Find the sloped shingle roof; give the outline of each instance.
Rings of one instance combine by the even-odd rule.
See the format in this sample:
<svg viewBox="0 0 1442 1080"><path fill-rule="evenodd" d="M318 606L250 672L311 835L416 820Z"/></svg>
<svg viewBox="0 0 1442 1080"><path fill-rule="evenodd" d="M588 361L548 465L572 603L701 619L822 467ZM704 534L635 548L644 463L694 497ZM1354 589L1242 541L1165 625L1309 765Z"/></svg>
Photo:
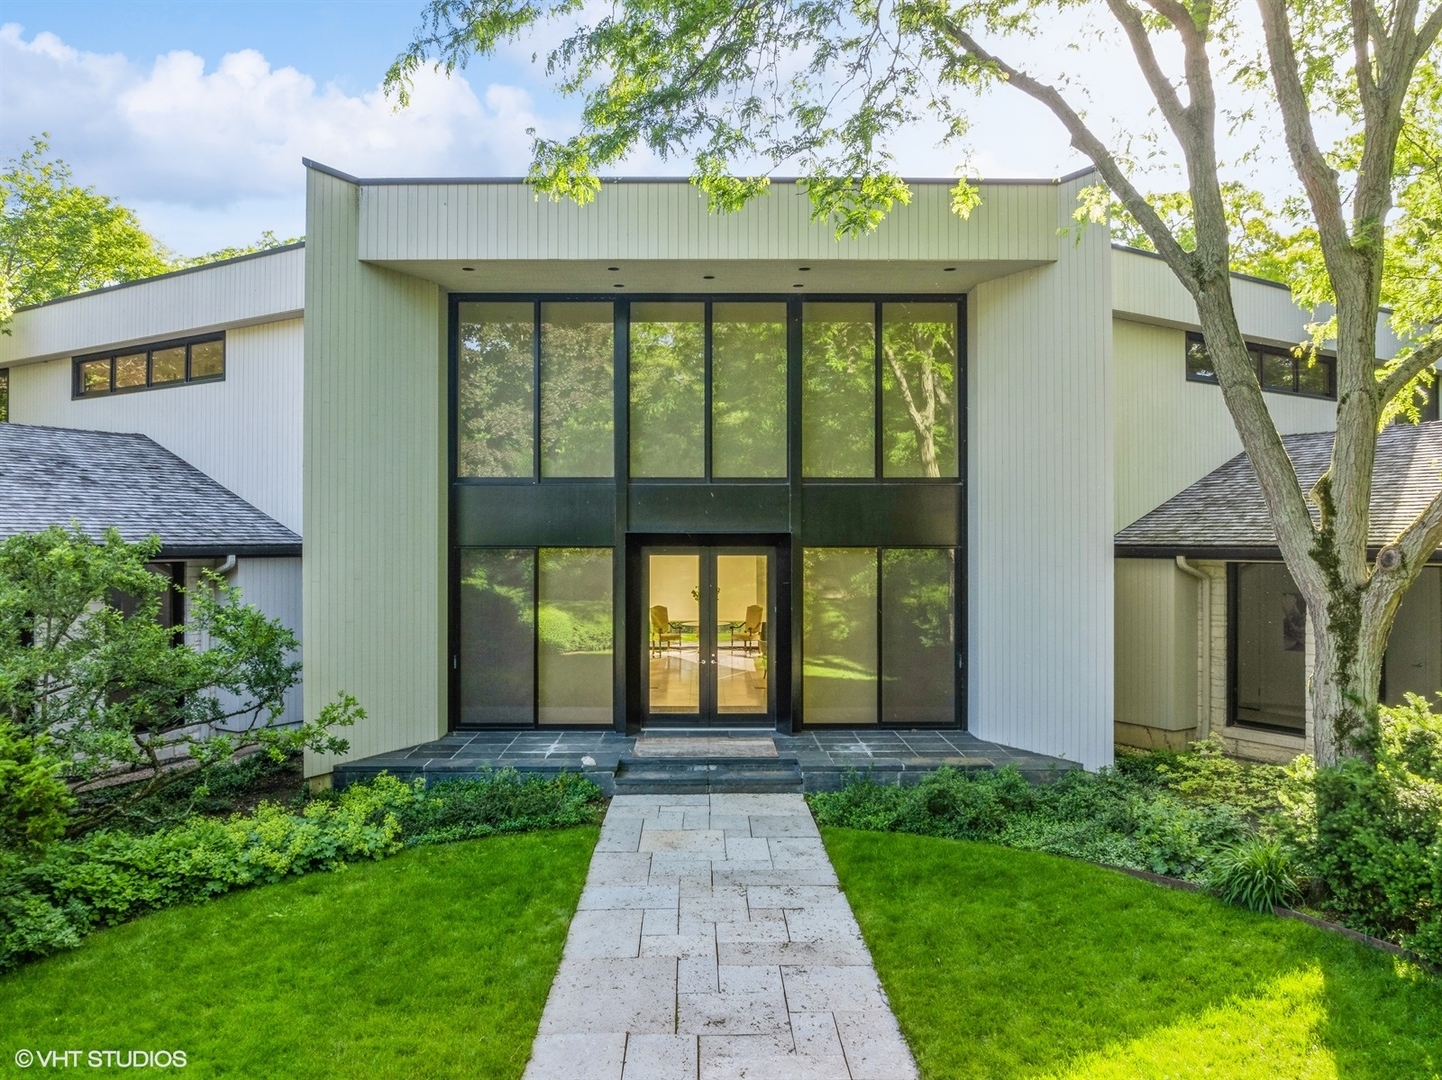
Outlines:
<svg viewBox="0 0 1442 1080"><path fill-rule="evenodd" d="M1118 555L1206 554L1209 550L1241 552L1276 548L1276 540L1256 475L1246 454L1240 454L1118 533L1115 539ZM1372 493L1369 542L1374 548L1387 545L1421 512L1442 488L1442 421L1413 425L1403 424L1386 429L1379 435ZM1329 432L1285 436L1283 440L1304 490L1309 490L1329 464L1333 435ZM1309 504L1315 522L1318 511Z"/></svg>
<svg viewBox="0 0 1442 1080"><path fill-rule="evenodd" d="M225 555L299 555L302 538L146 436L5 423L0 423L0 538L75 522L89 535L97 538L114 525L129 542L155 535L161 539L164 554L173 557Z"/></svg>

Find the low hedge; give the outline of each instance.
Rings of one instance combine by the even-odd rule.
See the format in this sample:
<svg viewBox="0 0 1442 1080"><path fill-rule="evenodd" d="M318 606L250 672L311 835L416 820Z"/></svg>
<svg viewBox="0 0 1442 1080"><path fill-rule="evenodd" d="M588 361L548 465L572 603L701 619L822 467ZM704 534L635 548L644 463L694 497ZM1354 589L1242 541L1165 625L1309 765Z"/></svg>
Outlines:
<svg viewBox="0 0 1442 1080"><path fill-rule="evenodd" d="M334 870L356 860L383 858L405 847L505 833L589 823L598 819L601 791L586 778L566 773L551 779L521 777L511 770L472 780L442 782L427 789L420 780L409 785L387 775L315 799L298 811L264 802L253 813L221 819L196 815L180 824L146 833L104 829L75 840L53 843L37 853L0 850L0 970L75 945L91 930L176 904L203 901L232 890L318 870Z"/></svg>

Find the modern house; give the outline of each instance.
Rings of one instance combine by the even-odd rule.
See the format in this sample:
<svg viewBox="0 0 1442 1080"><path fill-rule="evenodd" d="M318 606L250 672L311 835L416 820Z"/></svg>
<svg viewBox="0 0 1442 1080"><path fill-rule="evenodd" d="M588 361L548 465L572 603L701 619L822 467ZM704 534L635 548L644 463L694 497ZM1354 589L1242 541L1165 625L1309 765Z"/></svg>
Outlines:
<svg viewBox="0 0 1442 1080"><path fill-rule="evenodd" d="M982 204L964 221L949 210L949 181L913 183L914 198L863 239L837 240L790 184L732 215L714 216L685 181L607 181L590 207L543 201L519 180L360 179L308 162L307 245L20 312L14 338L0 341L15 422L142 431L301 535L307 714L345 690L367 709L347 761L418 746L458 730L964 730L992 742L1096 766L1111 762L1115 743L1175 743L1214 729L1208 612L1244 592L1157 549L1141 555L1117 535L1237 456L1240 446L1207 365L1192 303L1159 259L1110 245L1106 229L1073 221L1077 193L1094 178L982 183ZM1239 277L1235 299L1273 412L1284 433L1327 432L1335 409L1329 367L1294 357L1308 320L1281 287ZM145 394L171 341L204 342L225 337L225 381ZM1253 753L1296 752L1302 739L1270 731L1271 719L1223 710L1220 727L1267 736L1233 745ZM323 776L341 762L315 755L306 772ZM145 378L120 362L145 348ZM1378 358L1399 347L1380 326ZM205 399L244 382L229 404ZM1208 548L1221 567L1237 553ZM145 402L174 400L164 417Z"/></svg>
<svg viewBox="0 0 1442 1080"><path fill-rule="evenodd" d="M96 537L112 524L129 540L159 536L161 566L178 584L195 585L201 569L217 570L265 613L301 633L301 404L303 357L304 250L297 245L69 297L20 311L0 341L0 380L10 424L0 426L0 536L74 522ZM297 694L285 717L299 719L302 708Z"/></svg>

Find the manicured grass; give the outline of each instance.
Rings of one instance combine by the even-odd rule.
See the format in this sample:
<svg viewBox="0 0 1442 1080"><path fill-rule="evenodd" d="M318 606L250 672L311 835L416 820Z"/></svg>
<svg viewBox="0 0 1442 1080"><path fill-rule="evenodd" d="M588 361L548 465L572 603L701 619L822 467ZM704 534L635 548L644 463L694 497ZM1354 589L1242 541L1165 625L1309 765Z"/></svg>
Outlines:
<svg viewBox="0 0 1442 1080"><path fill-rule="evenodd" d="M584 826L414 849L391 858L236 893L206 904L172 909L91 936L79 949L0 977L0 1071L10 1071L16 1049L185 1050L187 1077L520 1077L580 893L598 830Z"/></svg>
<svg viewBox="0 0 1442 1080"><path fill-rule="evenodd" d="M901 1024L927 1080L974 1077L1001 1080L1206 1077L1210 1080L1405 1080L1442 1077L1442 981L1388 955L1300 923L1233 909L1205 895L1170 890L1089 864L988 845L909 835L825 829L825 841Z"/></svg>

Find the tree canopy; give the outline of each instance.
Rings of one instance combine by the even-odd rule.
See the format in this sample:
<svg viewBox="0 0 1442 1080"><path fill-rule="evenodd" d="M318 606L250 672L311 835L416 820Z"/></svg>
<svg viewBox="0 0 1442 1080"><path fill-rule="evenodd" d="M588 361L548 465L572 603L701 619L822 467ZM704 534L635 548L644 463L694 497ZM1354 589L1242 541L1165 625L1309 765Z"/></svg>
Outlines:
<svg viewBox="0 0 1442 1080"><path fill-rule="evenodd" d="M38 135L0 174L0 327L4 327L15 309L95 288L150 277L173 270L218 261L297 242L297 238L281 240L268 230L252 245L225 248L193 257L177 256L142 227L136 213L113 198L75 183L70 166L52 154L47 135Z"/></svg>

